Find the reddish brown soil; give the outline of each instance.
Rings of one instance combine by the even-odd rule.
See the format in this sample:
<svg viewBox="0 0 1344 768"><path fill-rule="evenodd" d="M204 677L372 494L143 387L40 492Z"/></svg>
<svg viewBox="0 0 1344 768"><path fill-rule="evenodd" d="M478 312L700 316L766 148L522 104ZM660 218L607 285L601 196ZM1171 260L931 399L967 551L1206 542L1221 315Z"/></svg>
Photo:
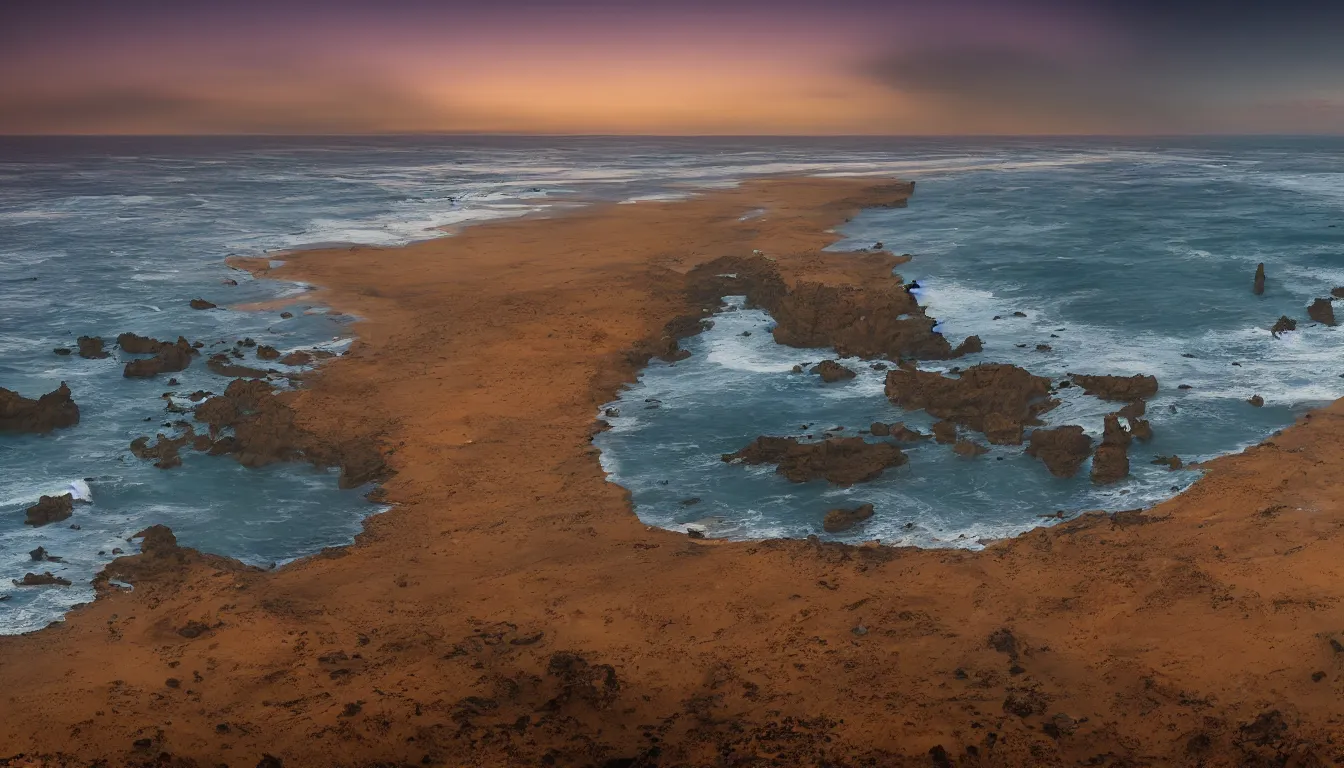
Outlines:
<svg viewBox="0 0 1344 768"><path fill-rule="evenodd" d="M982 552L899 550L790 541L731 544L690 538L639 524L622 489L605 481L589 439L598 407L636 373L627 353L688 310L671 274L707 259L759 250L777 258L789 282L884 280L894 258L818 253L858 207L892 201L893 191L846 180L757 182L682 203L597 207L565 217L483 225L440 240L391 251L367 248L301 253L274 274L327 285L326 301L364 318L353 353L329 364L291 401L303 429L337 438L377 435L395 475L385 486L392 510L371 519L357 544L266 573L176 548L162 530L147 533L149 553L113 564L135 591L112 589L57 627L0 641L0 755L29 754L16 765L61 764L245 766L325 766L1080 765L1325 765L1344 757L1340 703L1344 684L1344 490L1343 405L1327 407L1266 444L1215 462L1193 489L1145 514L1096 515L1000 543Z"/></svg>

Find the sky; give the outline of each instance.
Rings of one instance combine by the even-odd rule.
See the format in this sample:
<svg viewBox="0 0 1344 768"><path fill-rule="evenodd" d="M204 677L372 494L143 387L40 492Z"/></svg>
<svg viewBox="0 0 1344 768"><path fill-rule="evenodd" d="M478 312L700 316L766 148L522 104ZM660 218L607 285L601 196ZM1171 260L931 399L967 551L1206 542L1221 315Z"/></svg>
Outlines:
<svg viewBox="0 0 1344 768"><path fill-rule="evenodd" d="M1218 0L714 0L584 0L440 0L228 0L9 0L0 3L0 134L340 134L429 132L701 135L1344 134L1344 2Z"/></svg>

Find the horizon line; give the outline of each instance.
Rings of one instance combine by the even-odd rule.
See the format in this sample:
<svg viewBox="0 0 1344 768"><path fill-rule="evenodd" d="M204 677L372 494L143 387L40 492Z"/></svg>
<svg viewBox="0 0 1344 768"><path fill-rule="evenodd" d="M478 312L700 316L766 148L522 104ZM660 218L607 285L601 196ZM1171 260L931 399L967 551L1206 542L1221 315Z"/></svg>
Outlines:
<svg viewBox="0 0 1344 768"><path fill-rule="evenodd" d="M1018 138L1027 139L1066 138L1070 139L1099 138L1121 139L1202 138L1344 138L1344 132L1260 133L1210 132L1168 133L966 133L962 134L898 133L818 134L786 133L668 133L564 133L485 131L407 131L403 132L295 133L286 132L156 133L0 133L0 139L20 139L175 138L407 138L503 137L512 138L593 138L722 139L997 139Z"/></svg>

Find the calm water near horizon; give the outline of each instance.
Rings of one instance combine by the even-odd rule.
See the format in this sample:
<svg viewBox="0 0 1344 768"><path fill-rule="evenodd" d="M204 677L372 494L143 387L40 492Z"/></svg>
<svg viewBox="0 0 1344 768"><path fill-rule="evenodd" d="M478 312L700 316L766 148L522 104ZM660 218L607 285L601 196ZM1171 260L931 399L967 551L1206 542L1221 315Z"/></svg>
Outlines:
<svg viewBox="0 0 1344 768"><path fill-rule="evenodd" d="M927 286L924 301L949 337L982 336L985 352L954 364L1007 361L1057 379L1069 372L1157 375L1163 390L1148 406L1156 438L1131 450L1135 475L1121 484L1096 489L1085 475L1062 481L1011 446L970 462L935 444L913 448L907 465L852 489L790 483L766 468L729 467L718 459L762 434L796 434L801 423L858 429L876 420L929 425L924 413L902 414L882 397L882 374L858 363L859 378L833 386L788 371L831 354L775 346L764 313L742 310L721 315L714 329L685 343L693 357L674 365L655 362L618 403L612 429L596 438L612 480L630 488L641 519L676 530L708 517L716 534L737 538L819 534L827 508L871 501L878 513L867 525L838 539L961 547L1030 529L1056 510L1121 509L1154 504L1197 478L1149 465L1156 453L1200 461L1259 441L1305 410L1344 395L1339 329L1307 324L1277 340L1267 330L1281 313L1305 320L1305 305L1344 283L1344 139L719 139L392 137L387 138L77 139L0 138L0 385L33 398L67 381L82 412L80 425L45 436L0 436L0 634L37 630L93 594L88 582L130 535L155 522L171 526L183 544L266 566L350 541L376 507L363 498L368 489L338 490L334 475L299 464L247 471L231 459L184 452L184 466L165 472L129 455L131 439L165 429L164 391L221 390L226 383L196 362L169 388L165 380L123 380L118 357L94 361L52 354L81 335L115 336L123 331L212 343L250 337L280 349L345 348L349 318L329 316L294 284L255 280L224 265L225 257L331 242L395 245L440 234L433 229L594 200L638 201L673 198L766 173L894 175L919 181L909 208L863 212L845 227L839 249L882 243L916 258L899 271ZM34 529L23 524L25 506L87 478L94 500L65 522ZM1045 417L1052 424L1078 423L1098 435L1107 405L1066 389L1063 405ZM288 298L292 320L273 312L191 311L186 303L197 296L224 305ZM74 581L71 588L15 588L9 579L45 569ZM1252 272L1265 261L1270 285L1262 298L1250 294ZM32 563L28 552L40 545L65 562ZM1260 410L1244 403L1254 393L1267 400Z"/></svg>

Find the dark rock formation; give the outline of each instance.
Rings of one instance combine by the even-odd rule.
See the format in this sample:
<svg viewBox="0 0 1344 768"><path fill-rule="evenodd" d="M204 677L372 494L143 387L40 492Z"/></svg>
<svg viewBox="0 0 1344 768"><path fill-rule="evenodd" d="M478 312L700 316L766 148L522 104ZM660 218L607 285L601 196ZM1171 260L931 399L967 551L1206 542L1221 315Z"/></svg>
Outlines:
<svg viewBox="0 0 1344 768"><path fill-rule="evenodd" d="M273 347L266 345L261 345L257 347L256 355L258 359L267 361L276 360L281 357L281 353Z"/></svg>
<svg viewBox="0 0 1344 768"><path fill-rule="evenodd" d="M110 353L104 351L104 340L100 337L81 336L77 340L79 354L82 358L89 359L100 359L109 357Z"/></svg>
<svg viewBox="0 0 1344 768"><path fill-rule="evenodd" d="M1146 412L1146 402L1143 400L1137 400L1122 407L1116 414L1121 417L1127 419L1134 419L1144 416Z"/></svg>
<svg viewBox="0 0 1344 768"><path fill-rule="evenodd" d="M154 467L161 469L171 469L181 465L180 449L189 443L193 443L196 437L193 429L189 425L182 436L175 438L169 438L161 433L156 436L156 441L153 445L149 445L149 438L144 436L135 439L130 445L131 452L138 458L144 460L154 460Z"/></svg>
<svg viewBox="0 0 1344 768"><path fill-rule="evenodd" d="M172 343L158 341L123 333L117 340L124 351L140 353L147 352L153 353L153 357L129 361L125 367L122 375L127 378L150 378L162 373L183 371L189 366L192 358L200 353L183 337Z"/></svg>
<svg viewBox="0 0 1344 768"><path fill-rule="evenodd" d="M955 350L941 334L932 331L936 323L897 282L861 287L800 283L778 300L774 307L767 307L777 322L773 332L777 343L804 348L834 347L841 356L869 359L876 357L926 359L948 359L980 349L979 339L968 341Z"/></svg>
<svg viewBox="0 0 1344 768"><path fill-rule="evenodd" d="M1297 324L1295 320L1286 316L1281 316L1271 329L1272 335L1277 338L1283 333L1296 330Z"/></svg>
<svg viewBox="0 0 1344 768"><path fill-rule="evenodd" d="M1086 435L1082 427L1074 425L1068 425L1049 429L1036 429L1031 434L1026 453L1041 460L1055 477L1071 477L1075 475L1082 464L1092 454L1092 439Z"/></svg>
<svg viewBox="0 0 1344 768"><path fill-rule="evenodd" d="M294 317L293 313L286 311L280 313L280 319L290 319Z"/></svg>
<svg viewBox="0 0 1344 768"><path fill-rule="evenodd" d="M1127 453L1131 438L1130 434L1126 431L1115 414L1110 414L1105 417L1105 423L1102 443L1095 452L1091 474L1093 482L1099 484L1110 484L1129 475L1129 461Z"/></svg>
<svg viewBox="0 0 1344 768"><path fill-rule="evenodd" d="M1157 456L1151 463L1155 465L1165 465L1171 470L1180 470L1183 466L1183 462L1178 456L1173 455L1169 456Z"/></svg>
<svg viewBox="0 0 1344 768"><path fill-rule="evenodd" d="M1021 444L1024 426L1039 424L1036 417L1059 403L1049 398L1051 383L1049 379L1033 375L1023 369L1007 364L986 363L970 367L955 378L909 368L888 371L885 389L887 397L895 404L908 410L923 409L930 414L983 433L993 444ZM935 438L942 439L935 424Z"/></svg>
<svg viewBox="0 0 1344 768"><path fill-rule="evenodd" d="M40 574L26 573L21 580L11 580L17 586L71 586L72 582L67 579L53 575L50 571Z"/></svg>
<svg viewBox="0 0 1344 768"><path fill-rule="evenodd" d="M880 422L873 422L869 430L872 435L880 437L888 436L891 434L890 425Z"/></svg>
<svg viewBox="0 0 1344 768"><path fill-rule="evenodd" d="M953 448L953 452L959 456L969 458L979 456L987 453L989 449L971 440L962 439L956 442Z"/></svg>
<svg viewBox="0 0 1344 768"><path fill-rule="evenodd" d="M862 504L852 509L838 508L829 510L823 520L823 530L829 533L836 533L848 530L872 517L874 513L874 508L872 504Z"/></svg>
<svg viewBox="0 0 1344 768"><path fill-rule="evenodd" d="M24 398L16 392L0 387L0 432L22 432L44 434L58 428L69 427L79 423L80 417L79 409L72 399L70 389L63 381L57 389L34 400Z"/></svg>
<svg viewBox="0 0 1344 768"><path fill-rule="evenodd" d="M1331 290L1331 296L1335 298L1344 298L1344 287L1336 287Z"/></svg>
<svg viewBox="0 0 1344 768"><path fill-rule="evenodd" d="M121 333L117 339L117 345L125 352L133 354L155 354L163 347L169 344L149 337L145 337L132 333Z"/></svg>
<svg viewBox="0 0 1344 768"><path fill-rule="evenodd" d="M916 430L908 428L902 423L896 423L889 426L889 435L898 442L911 443L929 439L930 435L923 434Z"/></svg>
<svg viewBox="0 0 1344 768"><path fill-rule="evenodd" d="M313 355L306 351L299 350L289 353L280 359L280 363L287 366L292 366L307 365L313 361Z"/></svg>
<svg viewBox="0 0 1344 768"><path fill-rule="evenodd" d="M1332 302L1330 299L1322 298L1317 298L1313 302L1307 309L1307 313L1310 319L1315 322L1331 326L1337 325Z"/></svg>
<svg viewBox="0 0 1344 768"><path fill-rule="evenodd" d="M57 496L42 496L37 503L26 509L25 524L33 526L41 526L67 519L72 515L73 507L73 498L70 493Z"/></svg>
<svg viewBox="0 0 1344 768"><path fill-rule="evenodd" d="M63 347L53 348L53 353L59 356L68 356L72 354L72 350L68 348Z"/></svg>
<svg viewBox="0 0 1344 768"><path fill-rule="evenodd" d="M945 420L940 420L932 425L932 432L936 442L940 444L954 444L957 440L956 424L951 421Z"/></svg>
<svg viewBox="0 0 1344 768"><path fill-rule="evenodd" d="M197 310L202 310L213 309L217 307L214 303L198 298L190 300L190 308Z"/></svg>
<svg viewBox="0 0 1344 768"><path fill-rule="evenodd" d="M793 482L803 482L823 478L834 484L847 485L870 480L878 476L887 468L904 464L908 459L899 448L890 443L869 443L858 437L832 438L817 443L800 443L794 438L761 436L739 452L722 455L723 461L751 464L777 464L777 472Z"/></svg>
<svg viewBox="0 0 1344 768"><path fill-rule="evenodd" d="M208 426L212 437L218 437L210 447L210 455L232 454L243 466L256 467L283 461L305 460L320 467L336 466L340 468L340 487L349 488L384 479L392 473L374 442L370 438L352 439L334 443L320 438L297 425L294 412L264 381L237 379L229 384L224 393L210 398L197 407L194 418ZM234 434L219 437L221 430L231 429Z"/></svg>
<svg viewBox="0 0 1344 768"><path fill-rule="evenodd" d="M1090 375L1068 374L1073 382L1083 388L1085 394L1097 397L1103 400L1122 402L1132 402L1147 399L1157 394L1158 382L1154 376L1136 375L1127 377L1111 375Z"/></svg>
<svg viewBox="0 0 1344 768"><path fill-rule="evenodd" d="M832 383L855 378L856 375L854 371L832 360L823 360L811 369L810 373L818 374L825 383Z"/></svg>
<svg viewBox="0 0 1344 768"><path fill-rule="evenodd" d="M1256 268L1253 286L1253 291L1255 295L1263 295L1265 287L1265 269L1263 263L1259 263Z"/></svg>
<svg viewBox="0 0 1344 768"><path fill-rule="evenodd" d="M1264 398L1257 394L1248 399L1247 402L1254 407L1263 407L1264 403Z"/></svg>
<svg viewBox="0 0 1344 768"><path fill-rule="evenodd" d="M1153 435L1153 431L1150 422L1146 420L1137 418L1127 418L1128 426L1128 431L1134 439L1144 442L1150 441Z"/></svg>

